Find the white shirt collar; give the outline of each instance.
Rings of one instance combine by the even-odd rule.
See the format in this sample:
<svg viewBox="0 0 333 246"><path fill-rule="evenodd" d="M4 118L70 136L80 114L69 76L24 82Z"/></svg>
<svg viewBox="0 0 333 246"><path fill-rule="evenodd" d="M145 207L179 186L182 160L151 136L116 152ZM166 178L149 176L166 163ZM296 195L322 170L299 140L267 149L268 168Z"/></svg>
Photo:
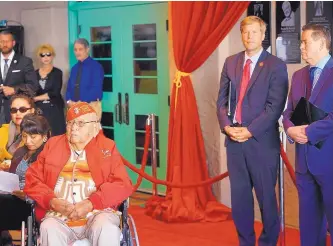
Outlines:
<svg viewBox="0 0 333 246"><path fill-rule="evenodd" d="M244 62L245 64L247 60L250 59L252 62L253 67L255 67L257 62L258 62L259 59L261 54L262 54L263 48L261 48L260 51L259 51L254 55L251 57L248 56L246 52L245 53L245 57Z"/></svg>
<svg viewBox="0 0 333 246"><path fill-rule="evenodd" d="M15 54L15 52L13 49L11 53L8 57L9 61L11 62L12 61ZM3 61L5 59L2 53L1 54L1 61Z"/></svg>

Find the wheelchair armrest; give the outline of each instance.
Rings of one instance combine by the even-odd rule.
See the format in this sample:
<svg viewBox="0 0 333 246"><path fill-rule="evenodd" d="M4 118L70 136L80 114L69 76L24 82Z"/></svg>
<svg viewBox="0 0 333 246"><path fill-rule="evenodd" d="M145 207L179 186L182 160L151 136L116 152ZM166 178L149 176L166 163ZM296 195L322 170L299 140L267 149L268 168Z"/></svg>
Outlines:
<svg viewBox="0 0 333 246"><path fill-rule="evenodd" d="M26 203L32 205L30 206L35 206L36 202L33 200L29 198L27 198L26 201Z"/></svg>
<svg viewBox="0 0 333 246"><path fill-rule="evenodd" d="M128 213L129 199L126 199L126 200L122 202L118 209L122 214L122 219L123 221L127 221Z"/></svg>

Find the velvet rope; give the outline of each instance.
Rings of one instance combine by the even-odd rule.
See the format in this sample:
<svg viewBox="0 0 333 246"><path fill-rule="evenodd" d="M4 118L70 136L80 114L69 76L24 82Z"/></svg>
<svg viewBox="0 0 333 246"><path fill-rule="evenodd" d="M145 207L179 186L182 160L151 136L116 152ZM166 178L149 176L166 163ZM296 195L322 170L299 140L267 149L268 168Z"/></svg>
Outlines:
<svg viewBox="0 0 333 246"><path fill-rule="evenodd" d="M122 157L124 164L133 171L135 172L144 178L153 183L163 185L174 188L190 188L200 186L209 185L222 179L228 176L228 172L226 172L217 176L214 177L198 183L182 184L177 184L170 182L158 179L155 178L150 175L147 174L140 169L136 167L125 159L125 158ZM137 186L136 184L135 188Z"/></svg>
<svg viewBox="0 0 333 246"><path fill-rule="evenodd" d="M146 167L148 156L148 150L150 142L151 132L151 125L146 125L145 141L144 148L143 158L141 162L141 168L139 169L122 157L125 165L133 171L139 175L136 183L133 187L134 191L138 189L143 179L144 178L153 183L167 186L173 188L190 188L213 184L214 183L223 179L228 176L228 172L226 172L198 183L182 184L177 184L163 180L157 179L149 175L144 172ZM296 182L295 173L284 150L282 143L280 143L280 154L289 174L290 174L292 181L296 187Z"/></svg>
<svg viewBox="0 0 333 246"><path fill-rule="evenodd" d="M296 179L294 170L291 164L292 163L290 163L285 151L284 150L282 143L280 141L280 154L284 163L285 163L285 165L294 184L296 187Z"/></svg>
<svg viewBox="0 0 333 246"><path fill-rule="evenodd" d="M150 144L151 130L151 125L147 125L146 123L145 132L145 137L144 150L143 157L141 163L141 167L139 170L143 173L146 167L148 156L148 149ZM143 176L141 175L139 175L135 187L134 185L134 190L138 190L137 189L140 185L143 179Z"/></svg>

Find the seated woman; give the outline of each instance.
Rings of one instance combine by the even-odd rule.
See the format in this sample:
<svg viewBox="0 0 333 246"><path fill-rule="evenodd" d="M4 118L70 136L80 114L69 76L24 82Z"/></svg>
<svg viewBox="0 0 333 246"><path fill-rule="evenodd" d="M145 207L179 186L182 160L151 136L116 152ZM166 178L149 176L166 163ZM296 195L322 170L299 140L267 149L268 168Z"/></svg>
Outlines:
<svg viewBox="0 0 333 246"><path fill-rule="evenodd" d="M51 136L50 127L46 119L42 116L34 114L28 114L23 118L20 129L21 131L23 146L17 149L14 153L10 167L9 172L17 174L19 177L19 184L20 190L15 191L11 194L0 194L0 231L7 230L15 230L19 228L21 224L21 222L26 220L30 213L30 206L25 202L26 197L22 190L25 185L25 173L29 166L36 160L38 155L42 150L46 141ZM11 239L9 234L2 232L2 236L0 245L7 245L8 241Z"/></svg>
<svg viewBox="0 0 333 246"><path fill-rule="evenodd" d="M0 168L9 170L10 161L13 154L19 146L22 146L22 144L20 125L24 116L30 113L35 113L35 104L32 98L33 94L29 91L18 91L18 94L14 95L11 99L10 114L11 112L11 122L8 124L3 124L0 130Z"/></svg>

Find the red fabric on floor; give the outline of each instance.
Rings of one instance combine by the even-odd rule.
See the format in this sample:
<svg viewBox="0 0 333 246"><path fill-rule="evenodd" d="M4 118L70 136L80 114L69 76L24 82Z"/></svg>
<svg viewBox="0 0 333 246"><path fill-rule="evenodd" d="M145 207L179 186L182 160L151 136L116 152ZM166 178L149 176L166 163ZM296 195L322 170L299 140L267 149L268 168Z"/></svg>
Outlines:
<svg viewBox="0 0 333 246"><path fill-rule="evenodd" d="M220 222L181 223L168 223L152 219L149 215L145 215L143 208L136 206L129 207L129 212L134 219L136 225L140 243L141 246L210 246L238 246L237 233L233 221L229 218L228 220ZM286 228L286 246L298 246L300 245L298 229ZM262 224L256 221L255 225L255 229L257 237L259 236L262 228Z"/></svg>

